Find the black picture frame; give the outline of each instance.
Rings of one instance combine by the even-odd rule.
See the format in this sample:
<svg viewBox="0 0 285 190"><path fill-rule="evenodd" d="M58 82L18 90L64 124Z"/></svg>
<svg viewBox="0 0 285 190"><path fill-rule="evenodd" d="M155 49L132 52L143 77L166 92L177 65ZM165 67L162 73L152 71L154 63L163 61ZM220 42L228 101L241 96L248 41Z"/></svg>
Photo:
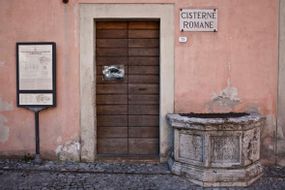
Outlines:
<svg viewBox="0 0 285 190"><path fill-rule="evenodd" d="M16 42L16 64L17 100L17 106L20 107L30 108L39 107L43 108L48 107L56 107L56 42ZM40 79L35 76L42 76ZM46 74L46 78L42 77ZM26 100L31 100L30 103ZM41 86L40 83L45 84ZM38 82L40 81L46 81L44 82Z"/></svg>

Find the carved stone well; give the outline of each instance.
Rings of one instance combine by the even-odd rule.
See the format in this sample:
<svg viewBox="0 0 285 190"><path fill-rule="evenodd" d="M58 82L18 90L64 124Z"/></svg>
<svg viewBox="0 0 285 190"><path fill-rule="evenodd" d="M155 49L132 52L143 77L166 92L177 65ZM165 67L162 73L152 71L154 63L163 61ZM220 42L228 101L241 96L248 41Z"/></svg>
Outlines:
<svg viewBox="0 0 285 190"><path fill-rule="evenodd" d="M264 124L265 118L256 113L236 113L214 114L167 114L169 124L174 128L174 150L168 161L169 167L174 174L186 176L191 181L205 187L232 186L248 186L256 180L262 175L262 167L260 163L260 132L261 128Z"/></svg>

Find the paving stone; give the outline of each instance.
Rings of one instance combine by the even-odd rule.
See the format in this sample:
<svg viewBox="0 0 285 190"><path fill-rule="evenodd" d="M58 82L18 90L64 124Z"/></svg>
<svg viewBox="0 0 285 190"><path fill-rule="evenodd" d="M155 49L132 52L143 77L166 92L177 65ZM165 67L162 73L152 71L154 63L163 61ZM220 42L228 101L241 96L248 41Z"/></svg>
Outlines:
<svg viewBox="0 0 285 190"><path fill-rule="evenodd" d="M154 164L112 164L100 163L52 162L50 161L37 165L31 162L27 162L14 160L0 160L0 190L17 190L21 189L28 190L50 189L48 190L80 189L89 190L93 189L108 190L127 190L125 189L134 190L158 189L167 190L203 190L201 189L210 190L239 190L243 189L250 190L270 190L272 189L281 190L285 189L285 169L276 167L265 168L265 175L259 180L252 185L246 188L240 188L236 187L228 188L203 188L192 183L184 178L170 174L166 165ZM64 172L60 171L64 168ZM131 169L131 173L127 171Z"/></svg>

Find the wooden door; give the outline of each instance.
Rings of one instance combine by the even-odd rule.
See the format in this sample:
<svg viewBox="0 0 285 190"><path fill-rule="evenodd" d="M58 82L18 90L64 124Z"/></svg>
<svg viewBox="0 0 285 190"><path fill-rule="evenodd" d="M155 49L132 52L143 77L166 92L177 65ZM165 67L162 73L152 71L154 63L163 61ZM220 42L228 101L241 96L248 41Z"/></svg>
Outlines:
<svg viewBox="0 0 285 190"><path fill-rule="evenodd" d="M96 95L97 121L97 154L114 156L119 155L135 156L136 155L158 155L159 149L159 22L153 21L98 21L96 24ZM104 79L102 71L106 66L114 66L123 65L125 73L124 78L120 80L108 80Z"/></svg>

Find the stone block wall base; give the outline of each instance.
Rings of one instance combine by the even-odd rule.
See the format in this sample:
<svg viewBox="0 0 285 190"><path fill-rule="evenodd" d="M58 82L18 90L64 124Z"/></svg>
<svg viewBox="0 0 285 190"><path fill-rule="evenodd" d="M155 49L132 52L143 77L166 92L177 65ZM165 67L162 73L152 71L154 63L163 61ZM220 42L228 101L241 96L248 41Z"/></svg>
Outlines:
<svg viewBox="0 0 285 190"><path fill-rule="evenodd" d="M180 176L184 176L190 181L201 186L206 187L232 187L236 186L243 187L248 186L254 182L258 179L263 175L263 170L261 165L259 161L256 162L246 167L240 168L231 169L223 168L211 168L201 167L175 161L171 158L169 158L168 163L170 169L172 173Z"/></svg>

